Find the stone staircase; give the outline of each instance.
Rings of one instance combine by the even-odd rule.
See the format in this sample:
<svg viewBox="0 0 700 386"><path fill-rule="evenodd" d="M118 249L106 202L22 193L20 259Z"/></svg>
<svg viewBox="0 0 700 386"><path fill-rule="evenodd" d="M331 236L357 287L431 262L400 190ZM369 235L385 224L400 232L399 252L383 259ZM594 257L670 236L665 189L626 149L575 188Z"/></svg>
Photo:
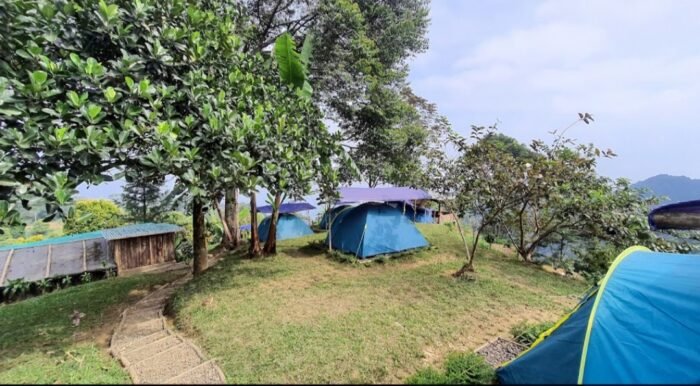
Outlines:
<svg viewBox="0 0 700 386"><path fill-rule="evenodd" d="M225 383L225 376L213 360L208 360L199 348L167 327L163 315L165 305L174 292L191 278L189 274L151 293L123 312L121 321L112 337L110 348L112 355L120 360L135 384L218 384Z"/></svg>

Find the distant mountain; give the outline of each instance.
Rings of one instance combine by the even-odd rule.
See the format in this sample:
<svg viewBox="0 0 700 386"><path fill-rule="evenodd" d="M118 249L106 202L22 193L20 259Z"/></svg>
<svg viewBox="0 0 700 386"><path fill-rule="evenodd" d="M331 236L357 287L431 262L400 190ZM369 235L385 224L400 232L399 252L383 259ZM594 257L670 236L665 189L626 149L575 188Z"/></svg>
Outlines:
<svg viewBox="0 0 700 386"><path fill-rule="evenodd" d="M700 179L694 179L684 176L673 176L664 174L660 174L634 184L632 185L637 188L646 188L650 190L653 195L660 196L665 196L669 199L663 203L666 203L694 200L700 200Z"/></svg>

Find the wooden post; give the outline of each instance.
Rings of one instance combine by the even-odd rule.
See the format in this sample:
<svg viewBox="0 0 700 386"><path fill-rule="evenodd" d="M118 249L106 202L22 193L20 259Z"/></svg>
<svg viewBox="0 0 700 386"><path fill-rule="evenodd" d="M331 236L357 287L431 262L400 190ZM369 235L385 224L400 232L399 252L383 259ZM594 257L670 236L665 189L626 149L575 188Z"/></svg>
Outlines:
<svg viewBox="0 0 700 386"><path fill-rule="evenodd" d="M9 253L6 261L1 275L0 276L0 285L2 285L5 281L9 268L10 263L13 255L14 249L11 249Z"/></svg>
<svg viewBox="0 0 700 386"><path fill-rule="evenodd" d="M121 252L119 247L118 240L113 240L115 241L109 241L109 248L112 252L115 263L117 269L117 273L121 272Z"/></svg>
<svg viewBox="0 0 700 386"><path fill-rule="evenodd" d="M155 257L154 255L152 241L153 237L156 237L154 236L150 236L148 237L149 251L149 265L151 265L155 263L154 258Z"/></svg>
<svg viewBox="0 0 700 386"><path fill-rule="evenodd" d="M440 224L441 214L441 203L442 202L438 201L438 207L437 220L437 224Z"/></svg>
<svg viewBox="0 0 700 386"><path fill-rule="evenodd" d="M52 253L52 246L53 245L49 244L48 249L47 263L45 273L45 278L48 278L50 274L50 270Z"/></svg>
<svg viewBox="0 0 700 386"><path fill-rule="evenodd" d="M83 251L83 271L87 271L86 256L87 255L86 246L85 240L82 241Z"/></svg>

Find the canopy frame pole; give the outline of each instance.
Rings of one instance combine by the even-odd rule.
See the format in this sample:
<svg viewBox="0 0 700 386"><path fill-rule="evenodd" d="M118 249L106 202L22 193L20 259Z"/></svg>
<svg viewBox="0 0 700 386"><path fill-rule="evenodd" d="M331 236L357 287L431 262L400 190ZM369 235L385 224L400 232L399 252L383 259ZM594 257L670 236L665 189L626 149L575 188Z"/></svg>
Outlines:
<svg viewBox="0 0 700 386"><path fill-rule="evenodd" d="M8 254L2 273L0 276L0 285L2 285L5 281L9 268L10 263L12 259L14 251L12 248Z"/></svg>
<svg viewBox="0 0 700 386"><path fill-rule="evenodd" d="M361 236L360 241L358 244L358 247L356 251L355 256L357 258L359 253L359 249L362 247L362 243L364 238L367 227L366 222L363 229L363 232Z"/></svg>
<svg viewBox="0 0 700 386"><path fill-rule="evenodd" d="M87 271L87 267L86 260L87 256L86 245L85 240L82 241L83 251L83 271Z"/></svg>
<svg viewBox="0 0 700 386"><path fill-rule="evenodd" d="M48 278L50 274L50 269L52 257L52 246L50 243L48 247L47 259L47 263L45 273L45 278Z"/></svg>

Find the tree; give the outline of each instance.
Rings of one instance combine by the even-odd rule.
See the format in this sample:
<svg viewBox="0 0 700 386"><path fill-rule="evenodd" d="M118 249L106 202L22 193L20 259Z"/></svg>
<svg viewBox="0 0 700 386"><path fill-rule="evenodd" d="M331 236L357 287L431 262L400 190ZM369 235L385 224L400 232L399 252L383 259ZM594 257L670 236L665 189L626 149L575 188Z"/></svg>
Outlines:
<svg viewBox="0 0 700 386"><path fill-rule="evenodd" d="M615 155L611 150L603 151L591 145L576 145L574 141L555 133L556 137L551 146L541 141L533 141L531 147L535 156L528 157L530 162L522 162L514 167L513 172L525 177L522 189L521 200L514 209L504 213L501 220L515 249L523 260L531 262L536 249L552 236L574 233L599 219L601 212L601 193L607 189L607 180L596 173L595 166L598 157L611 157ZM588 122L582 118L575 122Z"/></svg>
<svg viewBox="0 0 700 386"><path fill-rule="evenodd" d="M140 176L132 178L127 177L127 182L124 187L121 197L121 203L132 221L145 222L153 221L161 212L161 189L163 182L163 178L144 178Z"/></svg>
<svg viewBox="0 0 700 386"><path fill-rule="evenodd" d="M124 214L121 209L114 201L102 199L96 200L79 200L69 211L64 224L63 231L66 235L89 232L116 227L120 226L124 224Z"/></svg>
<svg viewBox="0 0 700 386"><path fill-rule="evenodd" d="M279 78L281 85L268 97L276 99L276 108L269 116L270 121L267 126L273 129L267 140L267 145L260 148L261 173L259 175L263 185L272 193L268 200L272 206L270 227L263 251L268 254L276 254L276 227L279 214L279 207L286 196L300 198L311 191L311 184L314 179L319 180L326 176L324 169L332 166L333 157L342 154L342 149L338 145L340 136L330 134L322 121L322 112L311 102L312 89L307 79L312 47L311 38L308 34L300 53L297 51L291 35L283 34L276 40L274 54L279 70ZM320 185L328 184L321 180Z"/></svg>
<svg viewBox="0 0 700 386"><path fill-rule="evenodd" d="M487 128L472 126L471 142L455 133L451 133L450 137L458 150L458 157L451 159L446 156L433 159L428 167L430 186L442 202L457 218L455 225L464 244L466 260L463 265L453 276L460 277L470 272L474 272L474 261L477 254L478 243L485 229L498 223L502 215L522 200L524 181L523 177L515 173L518 162L512 155L499 149L493 141L483 140L495 131L494 127ZM473 231L469 241L462 228L462 220L464 216L471 216Z"/></svg>
<svg viewBox="0 0 700 386"><path fill-rule="evenodd" d="M647 217L649 210L660 202L659 198L639 189L633 188L628 179L618 179L614 181L608 181L604 188L596 191L593 199L597 205L596 220L590 222L573 234L575 241L575 252L574 270L594 283L603 277L615 257L625 249L633 245L642 245L656 251L680 253L687 253L691 251L688 244L682 239L677 239L661 237L650 229Z"/></svg>
<svg viewBox="0 0 700 386"><path fill-rule="evenodd" d="M259 63L259 58L242 54L236 1L230 0L182 2L178 0L165 0L156 4L149 1L123 1L114 4L102 2L68 2L59 8L54 3L10 1L0 14L1 43L0 90L3 135L0 139L1 180L5 181L0 199L10 202L25 202L27 194L47 197L49 213L61 213L61 206L69 203L75 187L81 182L98 183L109 177L104 174L117 166L143 170L145 176L173 173L193 198L194 270L197 275L206 268L206 242L204 226L204 205L214 194L230 184L233 177L223 171L240 174L238 159L248 156L239 152L240 138L248 134L241 128L237 105L247 98L246 92L258 79L241 73L240 68L247 62ZM246 81L246 87L233 87L239 77ZM13 218L10 205L5 218Z"/></svg>

